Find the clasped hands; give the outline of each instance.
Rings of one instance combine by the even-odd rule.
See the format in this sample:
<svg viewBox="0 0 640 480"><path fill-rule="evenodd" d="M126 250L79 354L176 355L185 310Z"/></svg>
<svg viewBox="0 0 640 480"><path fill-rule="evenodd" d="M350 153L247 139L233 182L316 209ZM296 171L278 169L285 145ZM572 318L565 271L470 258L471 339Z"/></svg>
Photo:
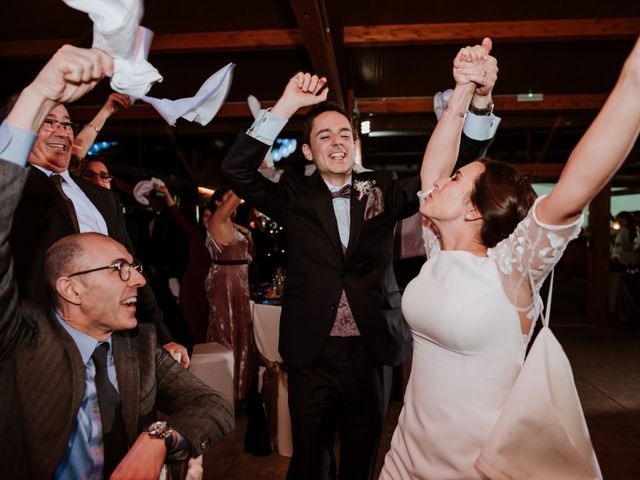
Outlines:
<svg viewBox="0 0 640 480"><path fill-rule="evenodd" d="M485 108L491 101L491 92L497 80L498 71L497 60L490 54L492 47L492 41L488 38L484 38L481 45L470 46L462 48L458 53L453 62L453 75L457 85L462 85L473 83L476 85L473 104L478 108Z"/></svg>

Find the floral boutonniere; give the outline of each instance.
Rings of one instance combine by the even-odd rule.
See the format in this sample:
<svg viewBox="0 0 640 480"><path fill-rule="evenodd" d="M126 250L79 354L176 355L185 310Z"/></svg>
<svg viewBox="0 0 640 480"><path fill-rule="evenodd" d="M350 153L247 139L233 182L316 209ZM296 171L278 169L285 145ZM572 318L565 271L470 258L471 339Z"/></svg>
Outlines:
<svg viewBox="0 0 640 480"><path fill-rule="evenodd" d="M357 200L361 200L370 193L372 189L376 184L376 180L370 180L364 181L360 180L356 180L352 183L358 194Z"/></svg>

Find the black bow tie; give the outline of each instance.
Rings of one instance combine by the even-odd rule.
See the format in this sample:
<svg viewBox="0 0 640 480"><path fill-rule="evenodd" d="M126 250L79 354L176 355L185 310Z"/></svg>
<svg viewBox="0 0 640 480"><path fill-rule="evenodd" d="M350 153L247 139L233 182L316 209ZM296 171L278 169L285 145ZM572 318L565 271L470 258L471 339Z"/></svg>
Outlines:
<svg viewBox="0 0 640 480"><path fill-rule="evenodd" d="M346 185L341 188L341 189L337 191L331 192L332 199L335 198L345 198L349 199L351 195L351 185Z"/></svg>

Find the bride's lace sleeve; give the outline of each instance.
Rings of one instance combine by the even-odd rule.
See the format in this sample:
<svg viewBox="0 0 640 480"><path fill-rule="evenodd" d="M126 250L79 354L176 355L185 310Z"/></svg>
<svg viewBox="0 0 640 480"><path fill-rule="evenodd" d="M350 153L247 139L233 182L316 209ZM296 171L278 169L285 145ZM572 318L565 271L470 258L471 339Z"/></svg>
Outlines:
<svg viewBox="0 0 640 480"><path fill-rule="evenodd" d="M506 295L519 311L525 312L528 319L532 320L532 329L543 308L543 302L540 296L540 289L545 279L560 259L568 243L579 235L582 217L569 225L546 225L539 221L536 215L537 206L543 197L539 197L526 216L517 226L513 233L493 248L489 250L488 254L497 264Z"/></svg>
<svg viewBox="0 0 640 480"><path fill-rule="evenodd" d="M426 254L427 259L432 257L436 255L440 252L441 248L440 242L437 234L433 226L426 225L423 219L422 230L423 240L424 242ZM418 192L418 197L421 205L425 202L426 197L430 194L433 189L423 192L422 191Z"/></svg>

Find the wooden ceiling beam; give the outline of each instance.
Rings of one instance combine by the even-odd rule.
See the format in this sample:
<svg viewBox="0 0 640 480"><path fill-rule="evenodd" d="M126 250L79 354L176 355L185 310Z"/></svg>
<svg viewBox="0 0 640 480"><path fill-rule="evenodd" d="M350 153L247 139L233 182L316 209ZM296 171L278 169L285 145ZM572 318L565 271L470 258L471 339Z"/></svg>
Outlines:
<svg viewBox="0 0 640 480"><path fill-rule="evenodd" d="M252 51L290 49L300 49L304 47L303 35L299 29L266 29L262 30L228 31L169 34L160 34L155 36L151 48L151 53L168 54L191 52L204 52L250 50Z"/></svg>
<svg viewBox="0 0 640 480"><path fill-rule="evenodd" d="M497 114L506 113L525 113L529 112L546 113L595 112L601 108L608 95L604 94L547 94L541 102L519 102L516 95L499 95L494 98ZM394 97L392 98L357 98L352 100L361 116L368 115L398 115L429 114L433 113L433 97ZM117 121L163 121L153 107L145 103L137 103L128 109L119 112L113 120ZM246 102L225 102L215 118L223 119L251 119L252 115ZM67 106L74 121L87 122L93 119L102 106L85 106L72 104ZM275 101L262 101L263 108L269 108L275 105ZM308 109L302 109L295 115L299 117L305 115ZM504 125L513 123L514 119L504 118Z"/></svg>
<svg viewBox="0 0 640 480"><path fill-rule="evenodd" d="M177 54L195 52L283 50L290 49L301 49L305 46L302 33L299 29L267 29L263 30L254 30L160 34L155 34L150 53L157 54ZM79 45L78 38L60 38L56 39L5 41L0 41L0 57L13 58L36 58L49 57L64 44Z"/></svg>
<svg viewBox="0 0 640 480"><path fill-rule="evenodd" d="M303 37L305 46L315 73L326 77L328 82L330 99L343 106L345 105L331 31L324 0L290 0L292 8Z"/></svg>
<svg viewBox="0 0 640 480"><path fill-rule="evenodd" d="M344 26L343 43L345 47L398 46L417 44L438 44L476 42L485 36L505 42L528 42L570 40L610 39L633 38L640 33L640 17L618 18L555 20L526 20L502 22L470 22L357 26ZM314 49L318 49L320 54L331 46L326 44L331 37L322 20L320 0L291 0L297 15L301 15L299 22L301 29L277 29L159 34L155 36L150 52L161 54L176 54L188 52L209 52L239 50L253 51L287 49L299 49L316 44L315 36L322 40ZM38 58L49 57L64 44L85 45L84 35L81 40L74 38L0 41L0 58Z"/></svg>
<svg viewBox="0 0 640 480"><path fill-rule="evenodd" d="M494 96L496 112L533 112L598 110L603 104L607 96L606 94L546 94L541 102L518 101L517 95ZM395 97L393 98L360 98L356 100L357 109L360 114L416 114L433 112L433 97Z"/></svg>
<svg viewBox="0 0 640 480"><path fill-rule="evenodd" d="M564 112L595 111L600 109L607 97L607 94L552 94L544 96L544 100L540 102L519 102L516 95L495 96L494 100L496 105L496 113L505 112L517 113L532 112ZM355 104L360 115L367 115L424 114L433 112L433 97L395 97L393 98L365 98L355 99ZM148 104L140 103L118 113L114 120L121 121L129 121L162 120L159 114ZM242 118L253 118L246 102L226 102L221 108L216 117L225 119ZM83 122L90 121L102 106L93 106L69 105L68 109L74 121ZM263 108L268 108L274 105L275 101L262 101ZM309 109L301 109L296 116L304 115Z"/></svg>
<svg viewBox="0 0 640 480"><path fill-rule="evenodd" d="M568 40L612 39L633 38L640 34L640 17L626 18L578 19L505 21L485 22L468 22L356 26L345 26L344 31L344 42L346 47L403 46L417 44L439 44L469 42L476 42L487 36L503 42L530 42Z"/></svg>

